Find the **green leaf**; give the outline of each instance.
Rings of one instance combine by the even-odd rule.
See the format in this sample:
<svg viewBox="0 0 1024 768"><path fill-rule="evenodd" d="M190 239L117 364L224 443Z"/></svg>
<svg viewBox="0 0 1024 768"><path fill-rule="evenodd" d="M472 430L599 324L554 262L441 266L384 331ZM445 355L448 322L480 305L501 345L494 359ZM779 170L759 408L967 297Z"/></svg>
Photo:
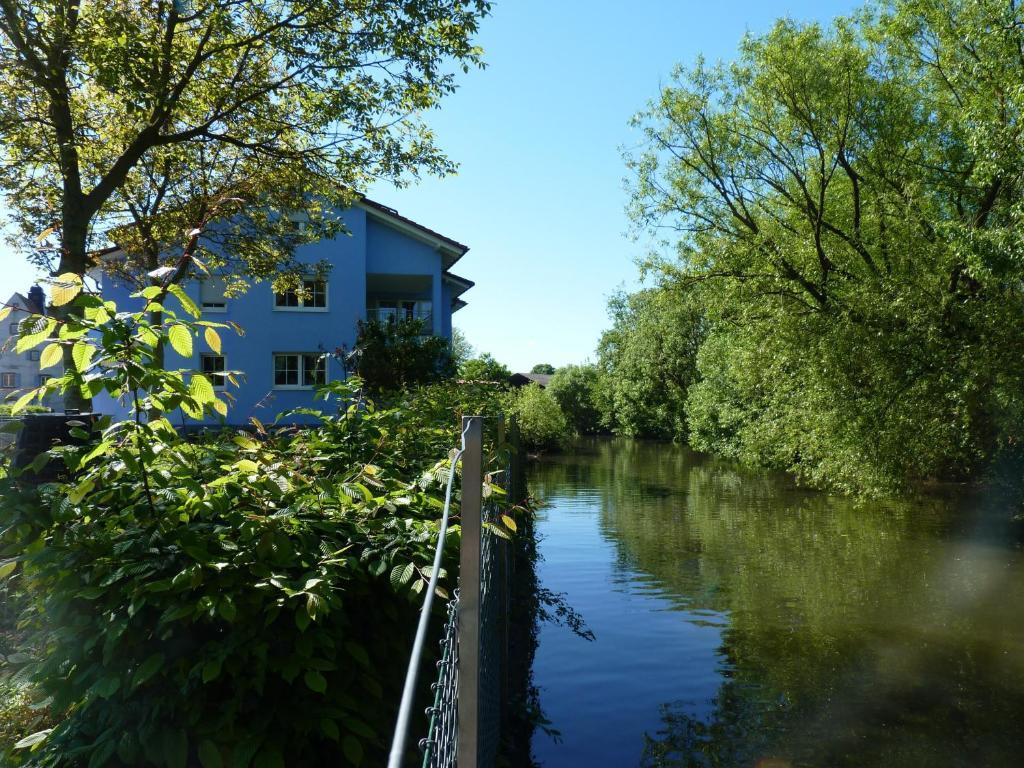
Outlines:
<svg viewBox="0 0 1024 768"><path fill-rule="evenodd" d="M9 316L12 311L13 307L9 306L0 307L0 322L4 321Z"/></svg>
<svg viewBox="0 0 1024 768"><path fill-rule="evenodd" d="M340 733L337 724L329 719L325 718L320 720L320 730L326 737L336 742L340 740Z"/></svg>
<svg viewBox="0 0 1024 768"><path fill-rule="evenodd" d="M177 298L186 312L195 318L201 317L201 311L194 301L187 294L181 286L177 284L171 284L168 288L169 292Z"/></svg>
<svg viewBox="0 0 1024 768"><path fill-rule="evenodd" d="M223 764L220 751L217 747L211 740L207 739L200 743L198 751L198 757L203 768L222 768Z"/></svg>
<svg viewBox="0 0 1024 768"><path fill-rule="evenodd" d="M15 571L17 565L17 561L9 561L4 563L0 564L0 578L5 578Z"/></svg>
<svg viewBox="0 0 1024 768"><path fill-rule="evenodd" d="M364 756L364 750L360 741L354 736L347 734L342 741L342 750L347 760L353 765L358 766L361 764Z"/></svg>
<svg viewBox="0 0 1024 768"><path fill-rule="evenodd" d="M16 415L39 393L36 388L25 393L11 406L11 415Z"/></svg>
<svg viewBox="0 0 1024 768"><path fill-rule="evenodd" d="M82 279L78 274L72 273L65 273L55 278L51 291L50 303L54 306L62 306L71 302L82 290L83 285Z"/></svg>
<svg viewBox="0 0 1024 768"><path fill-rule="evenodd" d="M74 364L76 370L81 373L86 371L92 358L97 350L91 343L81 340L76 342L72 348L72 357Z"/></svg>
<svg viewBox="0 0 1024 768"><path fill-rule="evenodd" d="M327 681L321 673L315 670L310 669L305 672L304 677L304 681L309 688L315 692L324 693L327 689Z"/></svg>
<svg viewBox="0 0 1024 768"><path fill-rule="evenodd" d="M517 531L517 527L515 521L511 516L505 515L501 515L501 519L505 526L513 532Z"/></svg>
<svg viewBox="0 0 1024 768"><path fill-rule="evenodd" d="M193 353L192 334L186 326L179 324L173 324L168 331L168 338L171 345L176 352L183 357L190 358Z"/></svg>
<svg viewBox="0 0 1024 768"><path fill-rule="evenodd" d="M72 505L76 505L80 504L84 498L94 487L94 482L91 478L87 478L75 486L72 490L68 492L68 499Z"/></svg>
<svg viewBox="0 0 1024 768"><path fill-rule="evenodd" d="M220 336L213 328L207 327L204 331L204 337L208 346L217 354L221 354L222 346Z"/></svg>
<svg viewBox="0 0 1024 768"><path fill-rule="evenodd" d="M164 654L159 652L153 654L146 659L136 670L132 680L132 687L135 688L142 684L152 677L160 668L164 661Z"/></svg>
<svg viewBox="0 0 1024 768"><path fill-rule="evenodd" d="M19 354L35 347L50 337L58 322L52 318L45 318L41 316L33 316L32 330L26 335L20 337L16 343L15 348L15 352ZM21 326L24 328L24 321Z"/></svg>
<svg viewBox="0 0 1024 768"><path fill-rule="evenodd" d="M222 659L212 659L203 665L202 672L202 679L203 683L208 683L220 676L222 665Z"/></svg>
<svg viewBox="0 0 1024 768"><path fill-rule="evenodd" d="M48 728L25 737L14 744L14 749L22 749L34 747L44 741L52 731L52 728Z"/></svg>
<svg viewBox="0 0 1024 768"><path fill-rule="evenodd" d="M413 573L415 569L413 563L409 563L404 565L397 565L393 567L390 576L390 582L393 588L397 591L412 578Z"/></svg>
<svg viewBox="0 0 1024 768"><path fill-rule="evenodd" d="M251 474L258 471L259 466L255 461L248 459L242 459L234 464L234 468L241 472Z"/></svg>
<svg viewBox="0 0 1024 768"><path fill-rule="evenodd" d="M63 350L60 344L55 343L51 343L44 348L41 354L39 364L41 369L45 369L53 366L61 362L63 357Z"/></svg>
<svg viewBox="0 0 1024 768"><path fill-rule="evenodd" d="M193 374L190 381L189 392L192 398L202 405L212 402L215 398L214 390L212 385L206 377L200 374Z"/></svg>

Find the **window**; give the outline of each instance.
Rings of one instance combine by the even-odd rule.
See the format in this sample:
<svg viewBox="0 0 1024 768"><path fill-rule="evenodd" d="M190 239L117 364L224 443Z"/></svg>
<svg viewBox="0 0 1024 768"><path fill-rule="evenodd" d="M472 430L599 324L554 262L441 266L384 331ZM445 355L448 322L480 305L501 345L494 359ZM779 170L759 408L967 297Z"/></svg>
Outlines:
<svg viewBox="0 0 1024 768"><path fill-rule="evenodd" d="M326 383L326 360L324 355L320 353L280 353L274 355L274 386L278 388L312 388Z"/></svg>
<svg viewBox="0 0 1024 768"><path fill-rule="evenodd" d="M214 388L224 388L224 383L225 359L223 355L201 354L201 371L211 382Z"/></svg>
<svg viewBox="0 0 1024 768"><path fill-rule="evenodd" d="M52 377L51 375L47 374L40 374L38 377L38 386L42 386L46 384Z"/></svg>
<svg viewBox="0 0 1024 768"><path fill-rule="evenodd" d="M29 350L29 361L39 361L41 356L41 350Z"/></svg>
<svg viewBox="0 0 1024 768"><path fill-rule="evenodd" d="M19 334L20 326L20 322L12 322L9 327L9 335L15 336Z"/></svg>
<svg viewBox="0 0 1024 768"><path fill-rule="evenodd" d="M225 282L224 277L216 277L212 276L204 278L200 282L200 301L203 309L214 311L226 311Z"/></svg>
<svg viewBox="0 0 1024 768"><path fill-rule="evenodd" d="M0 375L0 388L14 388L18 386L18 377L17 373L11 372L2 372Z"/></svg>
<svg viewBox="0 0 1024 768"><path fill-rule="evenodd" d="M321 310L327 308L327 284L325 280L310 279L303 281L303 297L297 291L286 291L282 293L275 293L275 308L289 309Z"/></svg>

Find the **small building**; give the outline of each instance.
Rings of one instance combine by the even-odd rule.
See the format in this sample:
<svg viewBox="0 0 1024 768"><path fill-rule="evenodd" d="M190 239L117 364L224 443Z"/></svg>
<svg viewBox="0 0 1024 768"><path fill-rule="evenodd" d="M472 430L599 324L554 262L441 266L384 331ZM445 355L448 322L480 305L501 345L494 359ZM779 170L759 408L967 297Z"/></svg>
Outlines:
<svg viewBox="0 0 1024 768"><path fill-rule="evenodd" d="M552 374L520 373L513 373L509 379L509 383L516 388L526 386L532 383L539 385L542 389L547 387L552 377Z"/></svg>
<svg viewBox="0 0 1024 768"><path fill-rule="evenodd" d="M5 303L13 310L0 325L0 402L4 402L15 392L35 388L54 376L59 376L62 372L58 365L44 373L40 368L41 349L37 348L19 353L14 350L19 333L20 323L31 314L45 315L47 310L44 291L38 286L33 286L26 295L16 292ZM60 408L59 396L51 394L42 404L52 408Z"/></svg>
<svg viewBox="0 0 1024 768"><path fill-rule="evenodd" d="M355 348L359 322L387 322L397 319L416 319L422 323L424 333L451 339L453 313L467 304L462 297L474 284L450 271L469 247L400 215L396 210L364 198L341 214L347 233L298 247L295 255L298 262L310 265L310 276L301 295L294 292L275 293L268 281L253 284L239 296L225 296L224 279L193 277L182 282L183 290L201 307L204 320L237 323L245 332L241 337L228 330L220 332L222 347L218 354L197 340L188 360L167 348L165 361L168 368L215 374L222 371L238 371L241 385L225 389L234 399L226 419L229 424L247 424L252 416L265 422L288 410L301 407L324 407L314 399L316 386L346 376L346 352ZM101 277L102 298L114 301L121 310L139 307L139 300L129 297L136 288L107 274ZM94 410L124 416L129 408L103 393L94 400ZM312 268L323 260L331 266L325 278L316 277ZM210 376L216 387L223 389L222 377Z"/></svg>

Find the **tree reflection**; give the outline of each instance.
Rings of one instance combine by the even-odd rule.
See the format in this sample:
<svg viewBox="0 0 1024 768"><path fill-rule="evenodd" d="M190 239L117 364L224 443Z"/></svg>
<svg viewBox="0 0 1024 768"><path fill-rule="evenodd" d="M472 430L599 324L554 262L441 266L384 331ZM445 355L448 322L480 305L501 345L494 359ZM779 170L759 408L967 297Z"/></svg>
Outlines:
<svg viewBox="0 0 1024 768"><path fill-rule="evenodd" d="M643 766L858 766L1017 765L1024 740L1018 726L1024 706L1024 573L1018 550L993 543L991 506L997 519L1009 519L998 502L969 505L939 498L913 503L864 504L799 490L788 479L706 460L674 446L608 440L588 442L582 455L550 459L532 475L531 487L541 495L600 494L601 532L615 546L617 565L625 580L641 574L693 622L711 610L729 617L720 652L721 684L708 717L706 706L667 701L661 708L661 729L646 737Z"/></svg>

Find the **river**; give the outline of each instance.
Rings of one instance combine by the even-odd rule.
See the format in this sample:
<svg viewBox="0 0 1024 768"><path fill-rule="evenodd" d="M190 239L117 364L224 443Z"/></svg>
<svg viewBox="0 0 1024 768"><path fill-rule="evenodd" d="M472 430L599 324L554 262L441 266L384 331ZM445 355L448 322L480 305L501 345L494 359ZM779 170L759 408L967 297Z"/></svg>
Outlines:
<svg viewBox="0 0 1024 768"><path fill-rule="evenodd" d="M967 501L949 494L911 503L863 503L798 489L786 476L742 469L671 445L620 440L583 440L573 452L542 458L530 468L530 490L545 503L537 523L541 557L537 572L542 586L564 594L595 634L590 641L554 624L542 624L534 666L541 706L561 739L536 731L531 750L537 762L548 767L687 766L973 766L1024 766L1024 558L1010 531L1010 512L992 497Z"/></svg>

